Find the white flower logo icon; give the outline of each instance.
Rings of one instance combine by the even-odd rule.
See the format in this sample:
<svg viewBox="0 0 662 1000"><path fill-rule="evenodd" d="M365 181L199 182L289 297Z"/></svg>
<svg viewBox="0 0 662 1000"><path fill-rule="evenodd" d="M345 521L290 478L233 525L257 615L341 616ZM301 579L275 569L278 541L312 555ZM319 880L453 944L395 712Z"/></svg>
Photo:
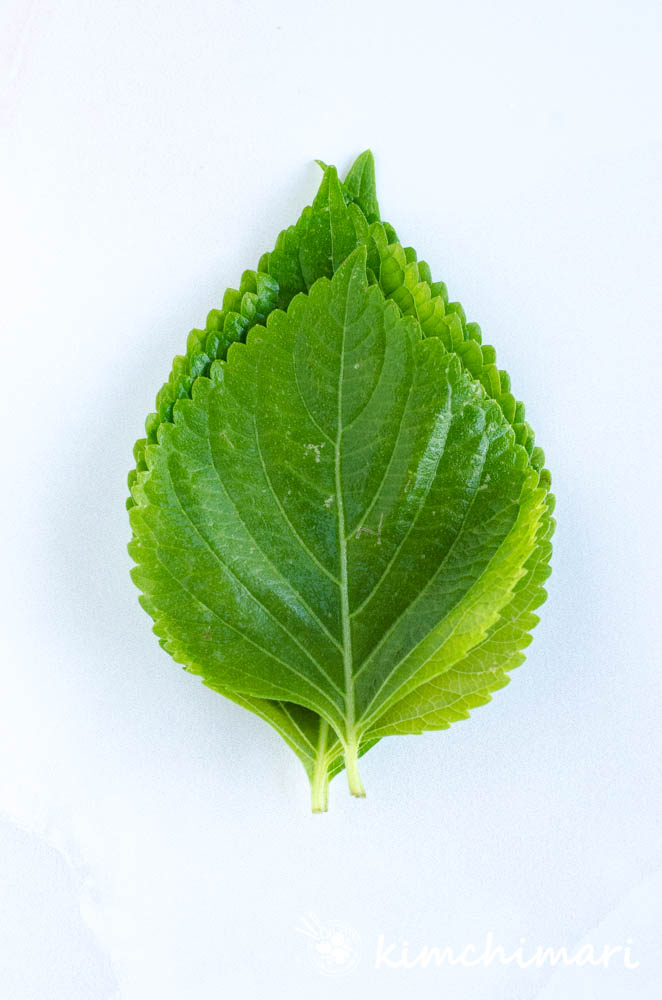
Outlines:
<svg viewBox="0 0 662 1000"><path fill-rule="evenodd" d="M344 976L353 971L359 963L361 954L361 939L356 929L344 922L335 919L323 922L313 913L301 918L296 929L307 938L307 952L310 963L320 973L334 977Z"/></svg>

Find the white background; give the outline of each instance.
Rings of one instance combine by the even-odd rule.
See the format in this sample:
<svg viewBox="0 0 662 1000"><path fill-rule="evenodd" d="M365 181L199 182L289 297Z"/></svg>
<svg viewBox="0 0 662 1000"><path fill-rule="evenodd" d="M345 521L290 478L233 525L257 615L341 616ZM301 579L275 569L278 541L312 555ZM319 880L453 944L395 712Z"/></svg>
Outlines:
<svg viewBox="0 0 662 1000"><path fill-rule="evenodd" d="M458 1000L645 1000L659 997L662 846L660 842L660 314L660 5L642 0L427 3L234 0L164 3L121 0L4 0L0 22L5 184L2 319L2 599L0 979L5 1000L210 1000L221 997L451 997ZM549 597L526 664L490 705L446 733L382 742L362 763L369 798L355 802L337 779L327 816L310 815L306 777L294 756L265 724L206 689L161 652L129 578L125 478L145 414L187 335L311 198L319 179L316 156L345 168L368 145L376 155L381 210L483 328L526 406L554 477L559 522ZM489 930L506 946L631 944L638 969L483 968L374 969L377 937L401 947L482 945ZM319 972L297 927L310 913L350 925L362 941L359 967L341 979Z"/></svg>

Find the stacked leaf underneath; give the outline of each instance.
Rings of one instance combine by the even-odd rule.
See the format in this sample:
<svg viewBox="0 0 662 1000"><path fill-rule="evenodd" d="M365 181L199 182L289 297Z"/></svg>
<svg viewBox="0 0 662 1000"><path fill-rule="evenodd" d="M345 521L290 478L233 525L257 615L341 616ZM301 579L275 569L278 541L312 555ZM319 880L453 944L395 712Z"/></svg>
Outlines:
<svg viewBox="0 0 662 1000"><path fill-rule="evenodd" d="M314 202L239 285L225 294L222 310L210 312L205 330L190 334L186 355L177 359L135 450L136 469L130 474L133 574L163 647L210 687L269 721L301 759L311 782L314 810L326 809L328 780L345 767L352 793L363 795L357 759L384 736L445 728L488 700L524 658L549 573L553 503L543 456L491 348L481 344L481 334L411 249L402 248L392 227L379 220L372 156L361 155L342 184L329 166Z"/></svg>

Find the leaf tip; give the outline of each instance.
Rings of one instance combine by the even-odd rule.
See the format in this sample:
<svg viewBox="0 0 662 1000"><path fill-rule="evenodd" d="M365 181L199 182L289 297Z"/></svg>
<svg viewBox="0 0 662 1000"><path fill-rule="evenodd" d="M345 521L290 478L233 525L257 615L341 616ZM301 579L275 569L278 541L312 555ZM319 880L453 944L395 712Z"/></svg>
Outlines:
<svg viewBox="0 0 662 1000"><path fill-rule="evenodd" d="M356 159L345 177L344 184L345 188L364 213L370 223L379 221L380 217L376 191L375 166L373 152L369 149L365 149Z"/></svg>

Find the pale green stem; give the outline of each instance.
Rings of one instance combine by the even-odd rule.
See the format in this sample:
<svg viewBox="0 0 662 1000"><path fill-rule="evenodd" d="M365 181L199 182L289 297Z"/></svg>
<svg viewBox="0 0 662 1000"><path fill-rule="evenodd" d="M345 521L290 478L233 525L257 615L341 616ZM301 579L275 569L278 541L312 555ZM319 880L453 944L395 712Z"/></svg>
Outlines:
<svg viewBox="0 0 662 1000"><path fill-rule="evenodd" d="M327 811L328 805L328 787L329 783L328 772L328 762L326 756L326 745L328 729L328 723L324 720L320 720L320 730L315 763L310 781L311 787L311 797L312 811L319 813Z"/></svg>
<svg viewBox="0 0 662 1000"><path fill-rule="evenodd" d="M365 792L358 767L358 742L354 737L345 745L344 752L345 765L349 787L351 794L357 797L365 797Z"/></svg>

